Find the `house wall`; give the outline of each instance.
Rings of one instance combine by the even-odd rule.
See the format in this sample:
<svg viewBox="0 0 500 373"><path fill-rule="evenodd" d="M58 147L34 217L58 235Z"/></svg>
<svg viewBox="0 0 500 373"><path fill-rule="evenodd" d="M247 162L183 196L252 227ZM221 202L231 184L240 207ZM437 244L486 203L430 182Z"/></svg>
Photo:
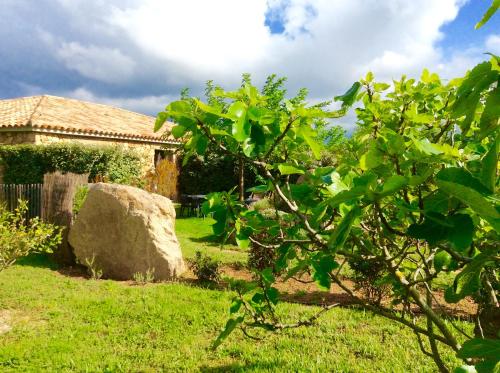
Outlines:
<svg viewBox="0 0 500 373"><path fill-rule="evenodd" d="M36 140L36 134L33 132L0 132L0 144L3 145L27 144L34 144Z"/></svg>

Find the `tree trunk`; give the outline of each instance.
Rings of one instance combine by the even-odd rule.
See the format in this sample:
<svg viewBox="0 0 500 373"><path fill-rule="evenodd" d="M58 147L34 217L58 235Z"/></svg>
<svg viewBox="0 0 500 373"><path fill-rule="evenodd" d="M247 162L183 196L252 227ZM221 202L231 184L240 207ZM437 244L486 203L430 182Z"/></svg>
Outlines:
<svg viewBox="0 0 500 373"><path fill-rule="evenodd" d="M242 157L240 155L239 160L239 201L243 203L245 199L244 196L244 162Z"/></svg>

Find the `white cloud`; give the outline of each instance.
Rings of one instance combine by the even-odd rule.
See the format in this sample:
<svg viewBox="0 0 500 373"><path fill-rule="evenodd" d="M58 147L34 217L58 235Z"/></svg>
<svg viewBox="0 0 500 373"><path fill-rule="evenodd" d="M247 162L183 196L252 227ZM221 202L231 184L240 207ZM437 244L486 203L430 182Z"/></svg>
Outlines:
<svg viewBox="0 0 500 373"><path fill-rule="evenodd" d="M486 45L486 50L491 53L498 55L500 55L500 35L490 35L486 40L485 47Z"/></svg>
<svg viewBox="0 0 500 373"><path fill-rule="evenodd" d="M83 87L80 87L72 91L66 92L61 92L60 95L73 98L84 101L106 104L112 106L126 109L131 111L151 114L153 115L161 110L170 102L179 98L178 95L145 96L141 97L132 97L120 98L96 95L89 90Z"/></svg>
<svg viewBox="0 0 500 373"><path fill-rule="evenodd" d="M483 46L464 50L452 49L442 50L438 44L443 38L440 28L455 18L463 0L358 0L342 1L320 0L84 0L39 0L35 10L29 0L17 0L19 15L17 19L0 7L0 18L9 23L2 27L13 30L23 22L19 34L27 34L25 29L31 28L41 37L32 41L46 46L45 54L59 63L61 81L73 80L54 94L65 92L109 103L117 96L130 98L116 98L118 106L141 108L149 113L161 110L169 96L176 97L181 87L189 86L196 95L202 94L204 82L209 79L230 89L238 85L243 72L251 72L255 82L260 85L270 73L288 76L291 95L300 87L308 87L312 100L326 100L345 91L354 82L371 69L378 79L389 80L404 74L417 77L425 66L447 78L460 75L484 57L483 51L499 51L500 35L491 35ZM282 22L283 33L272 33L265 23L267 16ZM21 12L20 8L40 14L37 18ZM27 81L24 83L43 87L43 82ZM29 58L20 59L21 63L29 64ZM51 65L52 78L56 69Z"/></svg>
<svg viewBox="0 0 500 373"><path fill-rule="evenodd" d="M120 50L113 48L99 47L92 45L84 46L76 42L63 43L57 51L57 55L65 64L68 69L75 70L85 77L109 83L118 83L123 82L131 78L134 72L135 61L123 54Z"/></svg>

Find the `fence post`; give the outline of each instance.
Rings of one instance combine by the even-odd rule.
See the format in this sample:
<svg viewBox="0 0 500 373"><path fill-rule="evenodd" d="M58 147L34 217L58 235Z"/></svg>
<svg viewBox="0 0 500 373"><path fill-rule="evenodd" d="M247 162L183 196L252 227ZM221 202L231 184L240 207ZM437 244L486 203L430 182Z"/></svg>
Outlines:
<svg viewBox="0 0 500 373"><path fill-rule="evenodd" d="M68 243L68 232L72 221L73 207L73 201L77 187L88 182L88 174L83 175L70 173L63 174L57 172L44 175L44 180L42 192L42 218L48 222L62 227L62 243L54 252L56 261L63 265L75 265L75 257Z"/></svg>

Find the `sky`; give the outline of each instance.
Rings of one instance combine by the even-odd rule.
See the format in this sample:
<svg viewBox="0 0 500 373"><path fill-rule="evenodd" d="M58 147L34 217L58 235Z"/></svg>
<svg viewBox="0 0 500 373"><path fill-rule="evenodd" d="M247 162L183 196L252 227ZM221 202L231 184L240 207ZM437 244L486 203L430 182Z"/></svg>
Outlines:
<svg viewBox="0 0 500 373"><path fill-rule="evenodd" d="M307 87L311 101L328 100L346 91L352 83L371 70L379 80L389 81L404 74L417 78L425 66L445 79L461 76L478 62L487 58L485 52L500 54L500 14L495 15L481 30L474 30L474 25L491 4L490 0L202 0L3 0L0 9L0 99L43 94L48 94L108 104L151 115L155 115L171 101L177 99L182 88L189 87L192 95L201 95L206 81L211 80L228 90L239 87L242 73L251 73L255 84L261 85L270 73L288 77L287 87L291 95L302 87Z"/></svg>

